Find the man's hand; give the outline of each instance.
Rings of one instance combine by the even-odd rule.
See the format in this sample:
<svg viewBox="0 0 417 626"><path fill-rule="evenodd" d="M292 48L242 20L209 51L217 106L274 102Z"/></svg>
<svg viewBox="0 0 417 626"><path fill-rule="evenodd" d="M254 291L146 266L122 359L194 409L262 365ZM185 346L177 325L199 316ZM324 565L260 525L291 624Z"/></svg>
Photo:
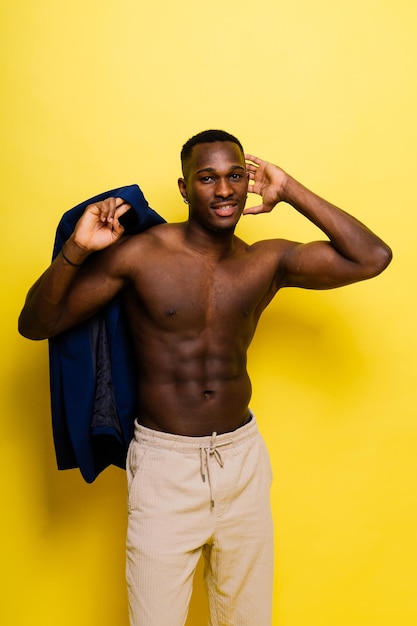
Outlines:
<svg viewBox="0 0 417 626"><path fill-rule="evenodd" d="M124 229L119 222L118 219L132 207L122 199L112 197L105 200L88 206L78 222L73 234L71 237L73 243L84 251L92 252L104 249L116 242L122 236Z"/></svg>
<svg viewBox="0 0 417 626"><path fill-rule="evenodd" d="M283 192L288 175L280 168L253 155L245 154L246 163L246 167L249 177L249 183L248 191L262 196L262 204L244 210L243 214L256 214L266 212L270 212L279 202L283 200Z"/></svg>

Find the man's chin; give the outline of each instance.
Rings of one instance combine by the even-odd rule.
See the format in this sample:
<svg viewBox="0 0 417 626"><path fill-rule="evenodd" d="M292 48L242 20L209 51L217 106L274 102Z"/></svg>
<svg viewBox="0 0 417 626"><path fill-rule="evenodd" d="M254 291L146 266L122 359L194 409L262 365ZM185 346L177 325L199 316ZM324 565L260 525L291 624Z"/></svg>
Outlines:
<svg viewBox="0 0 417 626"><path fill-rule="evenodd" d="M233 233L237 225L238 220L234 219L225 219L221 222L219 220L217 223L213 223L209 225L209 229L214 232L223 233Z"/></svg>
<svg viewBox="0 0 417 626"><path fill-rule="evenodd" d="M212 232L221 233L233 233L235 229L236 225L231 225L233 226L226 226L220 227L222 226L216 226L212 228L211 227Z"/></svg>

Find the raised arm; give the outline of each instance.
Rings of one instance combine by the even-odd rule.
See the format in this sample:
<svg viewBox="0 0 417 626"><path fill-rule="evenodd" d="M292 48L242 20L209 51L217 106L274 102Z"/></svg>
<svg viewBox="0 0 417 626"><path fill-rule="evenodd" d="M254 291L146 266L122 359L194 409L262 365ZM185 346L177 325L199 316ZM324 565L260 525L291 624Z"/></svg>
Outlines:
<svg viewBox="0 0 417 626"><path fill-rule="evenodd" d="M51 337L82 321L91 315L113 297L122 286L122 281L115 272L109 272L107 267L100 268L100 263L83 264L92 253L112 246L121 238L124 229L117 220L131 207L119 198L111 198L88 206L76 226L75 230L53 262L31 288L27 294L26 301L19 318L18 329L23 336L32 339L43 339Z"/></svg>
<svg viewBox="0 0 417 626"><path fill-rule="evenodd" d="M255 156L246 154L247 168L250 182L249 191L262 196L262 204L245 210L244 214L269 212L281 201L288 203L318 227L328 237L329 241L320 241L303 244L287 242L284 254L280 257L278 270L282 286L295 286L316 289L323 289L337 287L374 277L383 271L391 261L392 253L388 246L357 219L313 193L286 173L282 169Z"/></svg>

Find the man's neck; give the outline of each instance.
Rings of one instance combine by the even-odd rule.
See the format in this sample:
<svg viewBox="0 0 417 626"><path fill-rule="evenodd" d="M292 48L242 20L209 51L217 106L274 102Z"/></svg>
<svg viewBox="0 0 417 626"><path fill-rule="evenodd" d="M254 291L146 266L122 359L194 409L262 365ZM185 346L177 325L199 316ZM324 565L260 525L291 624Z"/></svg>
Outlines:
<svg viewBox="0 0 417 626"><path fill-rule="evenodd" d="M188 221L184 223L184 241L186 245L202 255L215 259L220 259L231 254L234 250L235 240L234 229L226 230L211 230Z"/></svg>

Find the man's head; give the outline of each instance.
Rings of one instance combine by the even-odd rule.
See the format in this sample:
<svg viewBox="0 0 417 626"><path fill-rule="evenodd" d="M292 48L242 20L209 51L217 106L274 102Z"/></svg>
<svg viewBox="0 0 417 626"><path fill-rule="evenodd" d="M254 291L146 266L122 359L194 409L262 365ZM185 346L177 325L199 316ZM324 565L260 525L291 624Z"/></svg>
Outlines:
<svg viewBox="0 0 417 626"><path fill-rule="evenodd" d="M183 146L181 152L181 158L182 170L184 178L187 178L189 173L189 166L193 149L198 144L221 142L234 142L239 148L244 156L244 151L241 142L234 136L222 130L207 130L199 133L190 138Z"/></svg>
<svg viewBox="0 0 417 626"><path fill-rule="evenodd" d="M184 145L181 155L183 164L184 178L178 178L179 190L184 200L189 206L189 223L217 232L233 232L245 206L248 188L248 177L243 149L239 141L233 136L223 131L205 131L193 137Z"/></svg>

